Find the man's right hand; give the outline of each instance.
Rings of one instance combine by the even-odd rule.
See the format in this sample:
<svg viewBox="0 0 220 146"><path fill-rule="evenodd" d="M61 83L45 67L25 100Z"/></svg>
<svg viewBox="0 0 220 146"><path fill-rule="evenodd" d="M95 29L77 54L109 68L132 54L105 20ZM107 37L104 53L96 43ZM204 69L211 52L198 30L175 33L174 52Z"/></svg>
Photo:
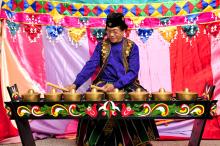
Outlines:
<svg viewBox="0 0 220 146"><path fill-rule="evenodd" d="M113 84L108 83L106 84L101 88L106 92L111 92L115 89Z"/></svg>
<svg viewBox="0 0 220 146"><path fill-rule="evenodd" d="M76 85L74 84L69 85L64 87L70 91L73 89L77 90L76 89Z"/></svg>

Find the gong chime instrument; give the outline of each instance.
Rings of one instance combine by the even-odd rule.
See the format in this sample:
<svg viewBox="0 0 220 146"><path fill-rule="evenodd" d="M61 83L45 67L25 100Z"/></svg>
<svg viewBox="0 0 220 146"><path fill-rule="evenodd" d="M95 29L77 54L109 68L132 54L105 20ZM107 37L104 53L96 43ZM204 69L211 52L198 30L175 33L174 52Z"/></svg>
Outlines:
<svg viewBox="0 0 220 146"><path fill-rule="evenodd" d="M116 89L115 89L111 92L105 92L105 90L101 87L100 87L93 85L90 86L91 90L84 93L85 94L79 93L74 89L73 89L69 91L69 90L52 83L47 82L48 86L52 87L50 92L46 93L43 94L44 98L43 97L43 101L48 102L55 102L64 101L68 102L73 101L79 101L83 100L90 101L97 101L106 100L119 101L123 101L126 99L134 101L143 101L152 100L159 101L180 100L197 100L198 96L198 93L190 91L187 87L183 91L179 91L174 94L174 93L167 91L163 88L160 88L159 91L150 93L151 92L144 91L140 88L138 88L134 91L128 93L122 90ZM22 94L22 101L27 102L39 102L41 98L41 94L36 92L32 89L29 89L26 94ZM60 90L63 92L58 92L58 90Z"/></svg>

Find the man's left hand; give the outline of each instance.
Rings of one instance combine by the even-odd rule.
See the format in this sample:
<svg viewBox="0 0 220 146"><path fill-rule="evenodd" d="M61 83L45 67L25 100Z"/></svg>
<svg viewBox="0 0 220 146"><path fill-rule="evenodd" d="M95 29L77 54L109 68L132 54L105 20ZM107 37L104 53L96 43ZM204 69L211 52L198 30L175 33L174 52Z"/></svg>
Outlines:
<svg viewBox="0 0 220 146"><path fill-rule="evenodd" d="M108 84L108 83L101 88L103 88L105 92L110 92L114 90L114 85L112 84Z"/></svg>

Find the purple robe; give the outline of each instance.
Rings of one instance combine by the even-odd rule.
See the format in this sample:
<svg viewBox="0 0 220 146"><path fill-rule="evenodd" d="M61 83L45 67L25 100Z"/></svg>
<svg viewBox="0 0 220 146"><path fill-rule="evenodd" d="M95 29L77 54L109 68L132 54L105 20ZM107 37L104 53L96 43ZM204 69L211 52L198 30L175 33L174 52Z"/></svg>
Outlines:
<svg viewBox="0 0 220 146"><path fill-rule="evenodd" d="M139 60L139 51L138 46L134 43L129 56L128 59L129 68L127 73L123 64L122 50L123 46L123 39L121 42L117 43L112 43L110 53L108 57L107 63L103 71L100 75L100 79L103 81L109 82L113 83L114 87L119 89L122 88L131 83L138 77L139 67L140 69ZM74 83L77 87L78 88L79 87L91 77L95 71L97 67L101 67L101 55L102 43L98 43L93 54L90 59L83 68L79 74L78 74Z"/></svg>

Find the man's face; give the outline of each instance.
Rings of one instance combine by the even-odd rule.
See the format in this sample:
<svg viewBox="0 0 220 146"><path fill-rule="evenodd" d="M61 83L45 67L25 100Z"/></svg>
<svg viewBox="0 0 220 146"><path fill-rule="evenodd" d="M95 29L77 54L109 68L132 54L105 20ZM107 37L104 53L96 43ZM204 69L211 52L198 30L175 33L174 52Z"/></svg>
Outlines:
<svg viewBox="0 0 220 146"><path fill-rule="evenodd" d="M121 41L124 35L124 31L121 30L119 26L115 27L112 28L108 27L107 28L106 30L107 36L112 43L116 43Z"/></svg>

